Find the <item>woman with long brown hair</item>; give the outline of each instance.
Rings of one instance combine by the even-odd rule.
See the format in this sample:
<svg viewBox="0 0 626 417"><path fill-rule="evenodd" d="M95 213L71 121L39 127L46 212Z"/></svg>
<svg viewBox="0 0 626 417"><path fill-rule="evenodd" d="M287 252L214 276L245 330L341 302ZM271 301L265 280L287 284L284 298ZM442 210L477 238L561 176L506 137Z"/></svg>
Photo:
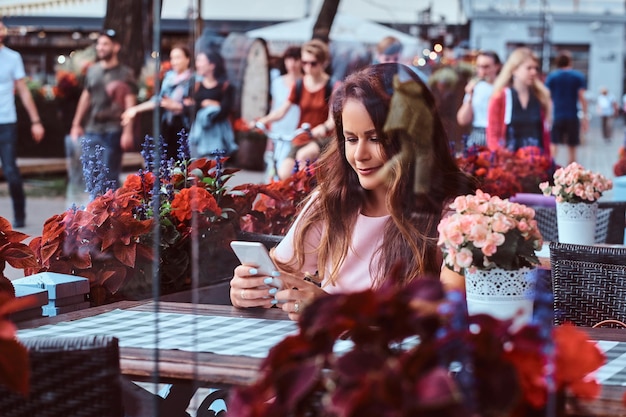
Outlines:
<svg viewBox="0 0 626 417"><path fill-rule="evenodd" d="M403 285L412 280L428 277L439 277L451 287L461 286L463 278L442 267L442 256L437 245L437 226L449 203L457 196L474 191L474 182L458 168L448 149L448 141L431 93L418 76L406 66L397 64L381 64L368 67L347 77L332 97L332 112L337 134L320 157L316 171L318 186L310 196L297 220L272 254L281 274L279 278L257 276L255 268L239 265L231 282L231 300L235 306L244 307L280 305L294 320L303 306L324 293L353 292L383 285L390 277L397 277L396 285ZM317 273L321 288L303 278ZM282 290L267 286L280 280Z"/></svg>

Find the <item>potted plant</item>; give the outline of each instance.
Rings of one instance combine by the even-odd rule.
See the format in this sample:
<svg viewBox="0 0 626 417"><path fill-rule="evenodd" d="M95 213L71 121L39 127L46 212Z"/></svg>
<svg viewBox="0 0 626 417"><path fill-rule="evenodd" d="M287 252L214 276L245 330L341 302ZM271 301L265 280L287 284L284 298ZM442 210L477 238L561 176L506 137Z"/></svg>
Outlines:
<svg viewBox="0 0 626 417"><path fill-rule="evenodd" d="M534 251L541 249L543 241L534 216L534 209L477 190L475 195L458 196L450 206L454 211L451 215L443 217L438 226L439 238L438 244L442 247L445 265L455 271L465 275L465 280L468 309L470 313L486 312L500 318L511 318L516 316L516 326L531 319L532 313L534 282L528 272L540 263Z"/></svg>
<svg viewBox="0 0 626 417"><path fill-rule="evenodd" d="M235 159L235 163L237 167L254 171L263 171L265 168L265 162L264 157L267 144L267 138L266 134L257 129L251 129L248 122L241 117L233 122L233 128L236 142L239 146Z"/></svg>
<svg viewBox="0 0 626 417"><path fill-rule="evenodd" d="M175 162L162 159L157 177L154 173L154 144L152 138L147 138L142 153L146 162L146 168L128 176L123 186L114 191L105 189L106 185L95 179L91 183L93 199L84 209L72 208L47 220L41 237L34 238L30 245L41 260L41 266L28 272L51 271L87 277L90 281L92 304L97 305L123 298L145 298L151 296L155 246L159 249L158 266L162 293L176 292L191 287L193 259L199 260L196 269L200 275L200 284L209 284L214 279L228 276L236 264L236 259L227 246L238 230L239 216L249 211L255 194L245 187L235 191L226 187L227 182L237 170L224 168L224 158L191 160L186 146L181 147L179 160ZM194 258L193 253L203 254Z"/></svg>
<svg viewBox="0 0 626 417"><path fill-rule="evenodd" d="M557 203L557 220L559 243L591 244L595 243L595 229L598 206L597 202L604 192L610 190L613 185L612 181L606 178L601 174L586 169L578 163L574 162L569 165L554 172L552 185L546 181L539 185L544 195L554 195Z"/></svg>
<svg viewBox="0 0 626 417"><path fill-rule="evenodd" d="M272 349L261 366L261 376L254 384L236 388L231 395L228 407L229 413L240 417L291 416L331 417L338 416L529 416L545 407L549 398L558 399L558 416L563 415L565 393L587 400L597 396L600 388L596 380L587 376L604 362L604 356L594 344L587 342L586 334L572 326L561 326L553 329L549 322L541 322L513 332L508 324L485 315L466 316L461 293L450 293L446 296L439 281L423 277L400 289L391 285L358 293L329 295L318 299L304 310L298 322L299 332L286 338ZM336 354L335 343L351 341L348 350Z"/></svg>

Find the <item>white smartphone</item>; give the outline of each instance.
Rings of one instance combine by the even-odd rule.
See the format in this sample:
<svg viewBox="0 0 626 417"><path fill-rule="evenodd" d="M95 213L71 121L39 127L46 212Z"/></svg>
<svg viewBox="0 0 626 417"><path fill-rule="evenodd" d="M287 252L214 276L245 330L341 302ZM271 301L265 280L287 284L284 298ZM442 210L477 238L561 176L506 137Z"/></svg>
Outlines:
<svg viewBox="0 0 626 417"><path fill-rule="evenodd" d="M231 246L234 252L237 256L242 264L243 265L256 267L259 271L259 275L269 275L274 271L278 270L271 258L267 249L261 242L237 241L232 241Z"/></svg>

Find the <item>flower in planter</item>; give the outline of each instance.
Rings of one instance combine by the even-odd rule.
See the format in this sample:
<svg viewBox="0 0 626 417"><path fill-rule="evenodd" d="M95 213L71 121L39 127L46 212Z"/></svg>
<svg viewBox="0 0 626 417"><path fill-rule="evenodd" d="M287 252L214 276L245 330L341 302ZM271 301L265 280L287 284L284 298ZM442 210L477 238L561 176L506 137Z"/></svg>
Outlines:
<svg viewBox="0 0 626 417"><path fill-rule="evenodd" d="M55 75L56 84L53 88L53 93L55 97L65 99L74 98L80 95L82 82L79 79L75 73L67 70L58 70Z"/></svg>
<svg viewBox="0 0 626 417"><path fill-rule="evenodd" d="M592 203L598 200L602 195L602 193L611 189L613 185L612 181L599 174L586 169L575 161L566 167L557 169L553 176L553 185L547 182L543 182L539 186L544 195L554 195L557 202L578 203Z"/></svg>
<svg viewBox="0 0 626 417"><path fill-rule="evenodd" d="M267 135L258 129L249 127L249 123L244 118L239 118L232 123L236 141L239 146L239 149L236 155L235 162L236 166L246 169L258 171L263 171L265 168L265 162L264 157L267 141Z"/></svg>
<svg viewBox="0 0 626 417"><path fill-rule="evenodd" d="M159 264L162 292L176 291L187 287L191 281L192 240L209 240L207 248L226 247L235 237L240 215L248 213L255 195L254 188L231 191L225 185L237 170L223 168L224 158L191 160L186 146L181 146L178 161L161 159L157 178L155 174L154 141L147 137L142 154L146 161L146 169L127 176L123 186L114 191L110 189L103 191L103 181L93 181L97 191L93 200L83 209L73 208L46 221L42 235L31 242L31 246L41 261L41 267L31 269L30 273L50 271L87 277L90 281L92 303L98 305L115 300L119 291L151 295L152 271L155 244L159 249ZM155 221L159 226L159 234L154 233ZM181 144L187 143L183 135Z"/></svg>
<svg viewBox="0 0 626 417"><path fill-rule="evenodd" d="M161 286L163 290L169 292L182 289L190 285L192 262L192 241L201 242L207 251L227 249L230 242L235 239L240 217L248 212L256 195L256 186L243 186L236 188L228 188L227 183L238 170L224 167L225 158L219 156L214 159L201 158L193 160L189 157L189 153L184 135L181 138L178 160L162 160L159 170L158 196L156 196L158 208L158 217L154 213L154 193L155 183L153 149L153 140L149 137L144 145L144 157L148 167L137 174L128 175L123 187L133 190L141 201L141 207L133 213L137 218L150 219L158 218L160 229L160 240L158 244L160 252ZM153 234L149 233L142 236L140 240L146 246L153 246ZM210 257L211 253L203 253L203 257Z"/></svg>
<svg viewBox="0 0 626 417"><path fill-rule="evenodd" d="M299 332L286 338L272 349L261 366L261 375L253 385L234 388L228 406L229 413L240 417L299 416L323 417L365 415L388 416L519 416L545 407L550 393L562 399L568 391L582 399L592 399L599 394L599 383L587 375L604 364L604 356L594 344L588 343L586 334L572 326L528 325L516 331L510 330L509 323L484 315L467 316L461 294L445 293L439 280L417 279L401 289L391 285L358 293L329 295L318 299L304 310L298 322ZM352 343L340 353L335 352L336 343L348 337Z"/></svg>
<svg viewBox="0 0 626 417"><path fill-rule="evenodd" d="M10 264L13 268L24 269L37 267L38 263L35 254L27 244L21 243L29 236L21 232L12 229L11 223L3 217L0 217L0 291L6 290L10 292L14 295L13 287L10 283L8 279L4 274L6 263Z"/></svg>
<svg viewBox="0 0 626 417"><path fill-rule="evenodd" d="M438 226L439 238L438 244L443 248L445 264L455 271L463 274L467 268L473 271L477 269L487 270L496 267L511 270L538 265L539 261L535 254L535 250L539 250L543 243L532 208L490 195L478 190L475 195L460 196L449 206L456 211L441 220Z"/></svg>

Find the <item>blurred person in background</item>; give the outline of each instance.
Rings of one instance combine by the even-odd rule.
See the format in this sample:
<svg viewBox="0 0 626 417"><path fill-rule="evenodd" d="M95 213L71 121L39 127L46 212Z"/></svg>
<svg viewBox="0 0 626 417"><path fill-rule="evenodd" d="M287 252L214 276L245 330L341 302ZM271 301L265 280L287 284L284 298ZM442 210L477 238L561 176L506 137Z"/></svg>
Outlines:
<svg viewBox="0 0 626 417"><path fill-rule="evenodd" d="M160 133L167 147L167 158L177 158L179 134L183 128L189 134L191 123L191 116L189 107L184 105L184 99L188 98L193 93L194 79L190 66L191 58L191 52L187 46L180 44L175 44L170 51L170 59L171 69L165 75L158 95L145 102L126 109L122 115L122 126L132 122L138 113L152 110L158 105L162 110L161 116Z"/></svg>
<svg viewBox="0 0 626 417"><path fill-rule="evenodd" d="M617 116L619 112L619 108L615 97L610 93L606 87L600 87L600 94L597 99L596 106L597 113L601 118L603 139L607 142L610 142L613 131L613 118Z"/></svg>
<svg viewBox="0 0 626 417"><path fill-rule="evenodd" d="M457 112L457 122L462 126L466 126L471 124L472 128L467 138L465 145L465 149L475 146L486 146L486 130L488 119L488 106L490 98L493 92L493 83L501 68L501 62L499 56L493 51L481 51L477 53L475 64L476 72L476 76L466 84L463 103Z"/></svg>
<svg viewBox="0 0 626 417"><path fill-rule="evenodd" d="M258 119L257 122L266 126L285 117L291 105L296 104L300 107L300 115L299 126L302 127L305 123L310 125L311 129L310 133L304 133L293 138L290 152L278 169L278 174L281 179L288 178L293 172L296 162L314 161L320 154L322 149L328 141L335 128L334 122L329 110L329 101L332 90L332 83L329 74L324 71L330 59L328 46L322 40L314 39L302 45L301 52L301 61L304 74L301 81L296 82L289 95L288 99L278 108L272 111L267 115ZM252 127L256 122L251 122ZM300 166L305 166L304 162Z"/></svg>
<svg viewBox="0 0 626 417"><path fill-rule="evenodd" d="M106 188L117 188L119 184L119 177L121 173L123 152L134 149L133 125L129 124L122 126L120 116L124 110L136 104L137 85L131 68L120 63L118 56L121 46L115 30L109 29L101 32L96 41L96 56L98 60L95 64L90 66L86 75L84 88L78 103L72 124L70 135L75 144L79 139L86 141L83 151L90 158L97 158L97 147L101 147L103 151L100 157L103 166L107 168L103 173L106 177L107 184L100 184Z"/></svg>
<svg viewBox="0 0 626 417"><path fill-rule="evenodd" d="M403 49L403 46L399 39L393 36L386 36L377 43L376 50L376 54L374 63L394 63L401 62L401 57ZM425 84L428 84L428 76L423 71L413 66L409 66L419 77Z"/></svg>
<svg viewBox="0 0 626 417"><path fill-rule="evenodd" d="M574 70L572 66L572 57L570 51L561 51L556 58L557 69L551 72L546 79L546 85L550 90L554 111L553 122L551 134L551 154L555 159L558 151L558 145L563 144L568 145L569 157L568 164L576 161L576 149L580 142L580 134L588 131L588 104L585 96L586 92L586 81L584 75L579 71ZM578 116L578 102L583 113L582 122Z"/></svg>
<svg viewBox="0 0 626 417"><path fill-rule="evenodd" d="M17 126L17 113L15 103L15 91L19 95L20 99L30 118L31 124L31 135L36 142L40 142L43 138L45 133L39 114L25 80L26 76L22 59L19 53L7 47L4 43L8 33L7 27L0 20L0 162L2 166L3 172L9 187L9 191L12 201L14 214L13 227L18 228L24 227L26 215L25 208L25 196L22 179L16 161L16 145L18 137Z"/></svg>
<svg viewBox="0 0 626 417"><path fill-rule="evenodd" d="M494 91L489 103L488 111L487 138L487 145L489 149L507 148L512 151L528 146L539 147L544 154L550 156L550 146L549 129L552 110L552 103L549 90L541 81L538 76L539 64L538 57L529 47L519 47L512 52L494 82Z"/></svg>
<svg viewBox="0 0 626 417"><path fill-rule="evenodd" d="M229 117L233 107L234 97L233 88L228 79L223 57L216 50L199 51L195 58L196 71L201 80L195 82L193 98L185 104L196 106L195 118L188 138L190 147L191 157L196 158L213 156L219 154L231 157L239 148L235 141L234 132Z"/></svg>
<svg viewBox="0 0 626 417"><path fill-rule="evenodd" d="M290 92L294 87L297 81L302 79L301 47L293 46L286 49L282 57L280 68L281 75L273 79L270 86L271 104L270 113L278 109L288 100ZM290 143L296 130L300 119L300 110L299 106L295 104L291 104L288 108L286 114L280 119L273 122L269 128L270 134L274 140L268 142L268 146L273 154L272 156L277 166L281 165L283 161L287 156L291 148ZM273 163L268 164L268 178L270 178L276 173L273 172Z"/></svg>

